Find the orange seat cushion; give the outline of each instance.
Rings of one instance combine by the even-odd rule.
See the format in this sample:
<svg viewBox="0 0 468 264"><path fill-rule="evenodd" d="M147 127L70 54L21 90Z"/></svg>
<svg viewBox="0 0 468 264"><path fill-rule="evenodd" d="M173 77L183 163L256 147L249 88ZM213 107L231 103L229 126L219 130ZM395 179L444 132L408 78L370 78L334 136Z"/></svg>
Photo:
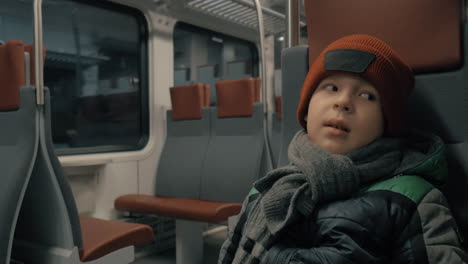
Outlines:
<svg viewBox="0 0 468 264"><path fill-rule="evenodd" d="M80 252L80 257L83 262L97 259L105 255L122 248L133 245L136 246L143 246L149 243L153 240L153 229L147 225L105 220L81 216L80 219L83 243L83 247Z"/></svg>
<svg viewBox="0 0 468 264"><path fill-rule="evenodd" d="M143 195L125 195L116 199L115 204L115 208L119 210L140 213L147 213L182 219L207 222L219 222L227 220L228 217L238 214L242 206L242 203L230 203L182 198L174 198L161 196Z"/></svg>
<svg viewBox="0 0 468 264"><path fill-rule="evenodd" d="M202 109L206 103L206 94L209 89L203 84L200 83L198 84L171 87L170 92L172 107L172 119L175 120L202 119Z"/></svg>
<svg viewBox="0 0 468 264"><path fill-rule="evenodd" d="M307 20L307 26L309 50L309 61L310 65L325 47L332 42L342 37L352 34L367 34L372 35L388 43L413 69L416 73L444 71L456 69L462 65L462 27L463 1L455 0L433 1L428 4L428 0L393 0L389 1L359 0L348 1L336 0L318 0L314 1L304 1Z"/></svg>
<svg viewBox="0 0 468 264"><path fill-rule="evenodd" d="M24 57L24 46L23 42L15 40L11 40L0 46L0 82L2 85L0 100L0 111L5 111L17 110L20 105L20 87L25 84Z"/></svg>
<svg viewBox="0 0 468 264"><path fill-rule="evenodd" d="M253 105L255 102L255 96L256 84L259 90L260 87L254 78L244 78L240 79L219 81L215 82L217 97L217 104L218 102L217 110L219 118L230 117L238 117L253 116Z"/></svg>

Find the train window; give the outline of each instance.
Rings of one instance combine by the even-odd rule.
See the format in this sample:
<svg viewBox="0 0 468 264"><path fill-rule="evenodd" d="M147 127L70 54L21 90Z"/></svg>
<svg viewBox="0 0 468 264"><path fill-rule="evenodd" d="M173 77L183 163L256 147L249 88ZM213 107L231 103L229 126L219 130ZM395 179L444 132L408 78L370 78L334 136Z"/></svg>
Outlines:
<svg viewBox="0 0 468 264"><path fill-rule="evenodd" d="M53 142L59 154L68 154L91 153L130 150L143 148L148 138L148 99L147 25L143 14L135 9L103 1L98 2L89 0L43 0L43 16L44 44L47 50L44 73L44 83L50 89L51 100L52 126ZM32 0L15 0L8 3L0 12L0 39L19 39L27 43L32 43Z"/></svg>
<svg viewBox="0 0 468 264"><path fill-rule="evenodd" d="M210 84L214 90L214 83L216 80L229 79L235 79L245 77L258 77L258 54L255 43L208 30L184 23L180 22L176 24L174 31L174 85L183 85L192 82L202 82Z"/></svg>

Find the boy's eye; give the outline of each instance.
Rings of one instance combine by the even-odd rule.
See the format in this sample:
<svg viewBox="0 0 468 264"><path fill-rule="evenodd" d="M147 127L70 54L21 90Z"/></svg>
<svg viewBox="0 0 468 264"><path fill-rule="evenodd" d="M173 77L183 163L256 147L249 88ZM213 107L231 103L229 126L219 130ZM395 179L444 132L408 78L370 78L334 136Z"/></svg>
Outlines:
<svg viewBox="0 0 468 264"><path fill-rule="evenodd" d="M338 87L334 86L336 85L329 84L325 86L324 89L330 91L334 91L334 92L338 91Z"/></svg>
<svg viewBox="0 0 468 264"><path fill-rule="evenodd" d="M360 96L370 101L374 101L376 100L376 96L374 94L366 92L367 93L361 93Z"/></svg>

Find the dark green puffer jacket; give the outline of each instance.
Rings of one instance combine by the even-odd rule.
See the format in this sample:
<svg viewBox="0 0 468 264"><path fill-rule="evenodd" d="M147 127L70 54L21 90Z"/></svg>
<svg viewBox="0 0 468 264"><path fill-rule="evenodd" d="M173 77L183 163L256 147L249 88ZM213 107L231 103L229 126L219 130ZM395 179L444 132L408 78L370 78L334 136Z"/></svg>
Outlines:
<svg viewBox="0 0 468 264"><path fill-rule="evenodd" d="M457 226L452 216L446 200L443 195L434 185L440 184L447 175L447 167L443 142L437 137L426 137L415 141L411 147L420 150L421 154L419 158L411 157L403 160L401 168L397 170L394 177L365 187L351 198L321 205L315 213L288 228L279 239L280 243L273 246L268 252L266 263L273 264L328 263L332 264L351 263L468 263L468 257L462 248ZM248 210L251 202L260 196L254 192L245 200L243 210Z"/></svg>

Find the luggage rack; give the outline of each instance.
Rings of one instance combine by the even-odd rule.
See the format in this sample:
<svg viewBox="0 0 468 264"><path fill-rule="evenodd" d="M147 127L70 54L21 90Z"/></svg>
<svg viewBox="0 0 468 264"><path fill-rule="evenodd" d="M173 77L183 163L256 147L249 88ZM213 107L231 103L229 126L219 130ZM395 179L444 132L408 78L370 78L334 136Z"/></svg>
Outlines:
<svg viewBox="0 0 468 264"><path fill-rule="evenodd" d="M256 9L253 1L249 0L168 0L154 0L155 4L176 16L188 12L193 12L213 17L257 31L258 29L258 25ZM285 15L268 8L262 7L264 19L265 34L275 34L283 32L286 30L286 19ZM301 26L305 26L305 23L301 22Z"/></svg>

